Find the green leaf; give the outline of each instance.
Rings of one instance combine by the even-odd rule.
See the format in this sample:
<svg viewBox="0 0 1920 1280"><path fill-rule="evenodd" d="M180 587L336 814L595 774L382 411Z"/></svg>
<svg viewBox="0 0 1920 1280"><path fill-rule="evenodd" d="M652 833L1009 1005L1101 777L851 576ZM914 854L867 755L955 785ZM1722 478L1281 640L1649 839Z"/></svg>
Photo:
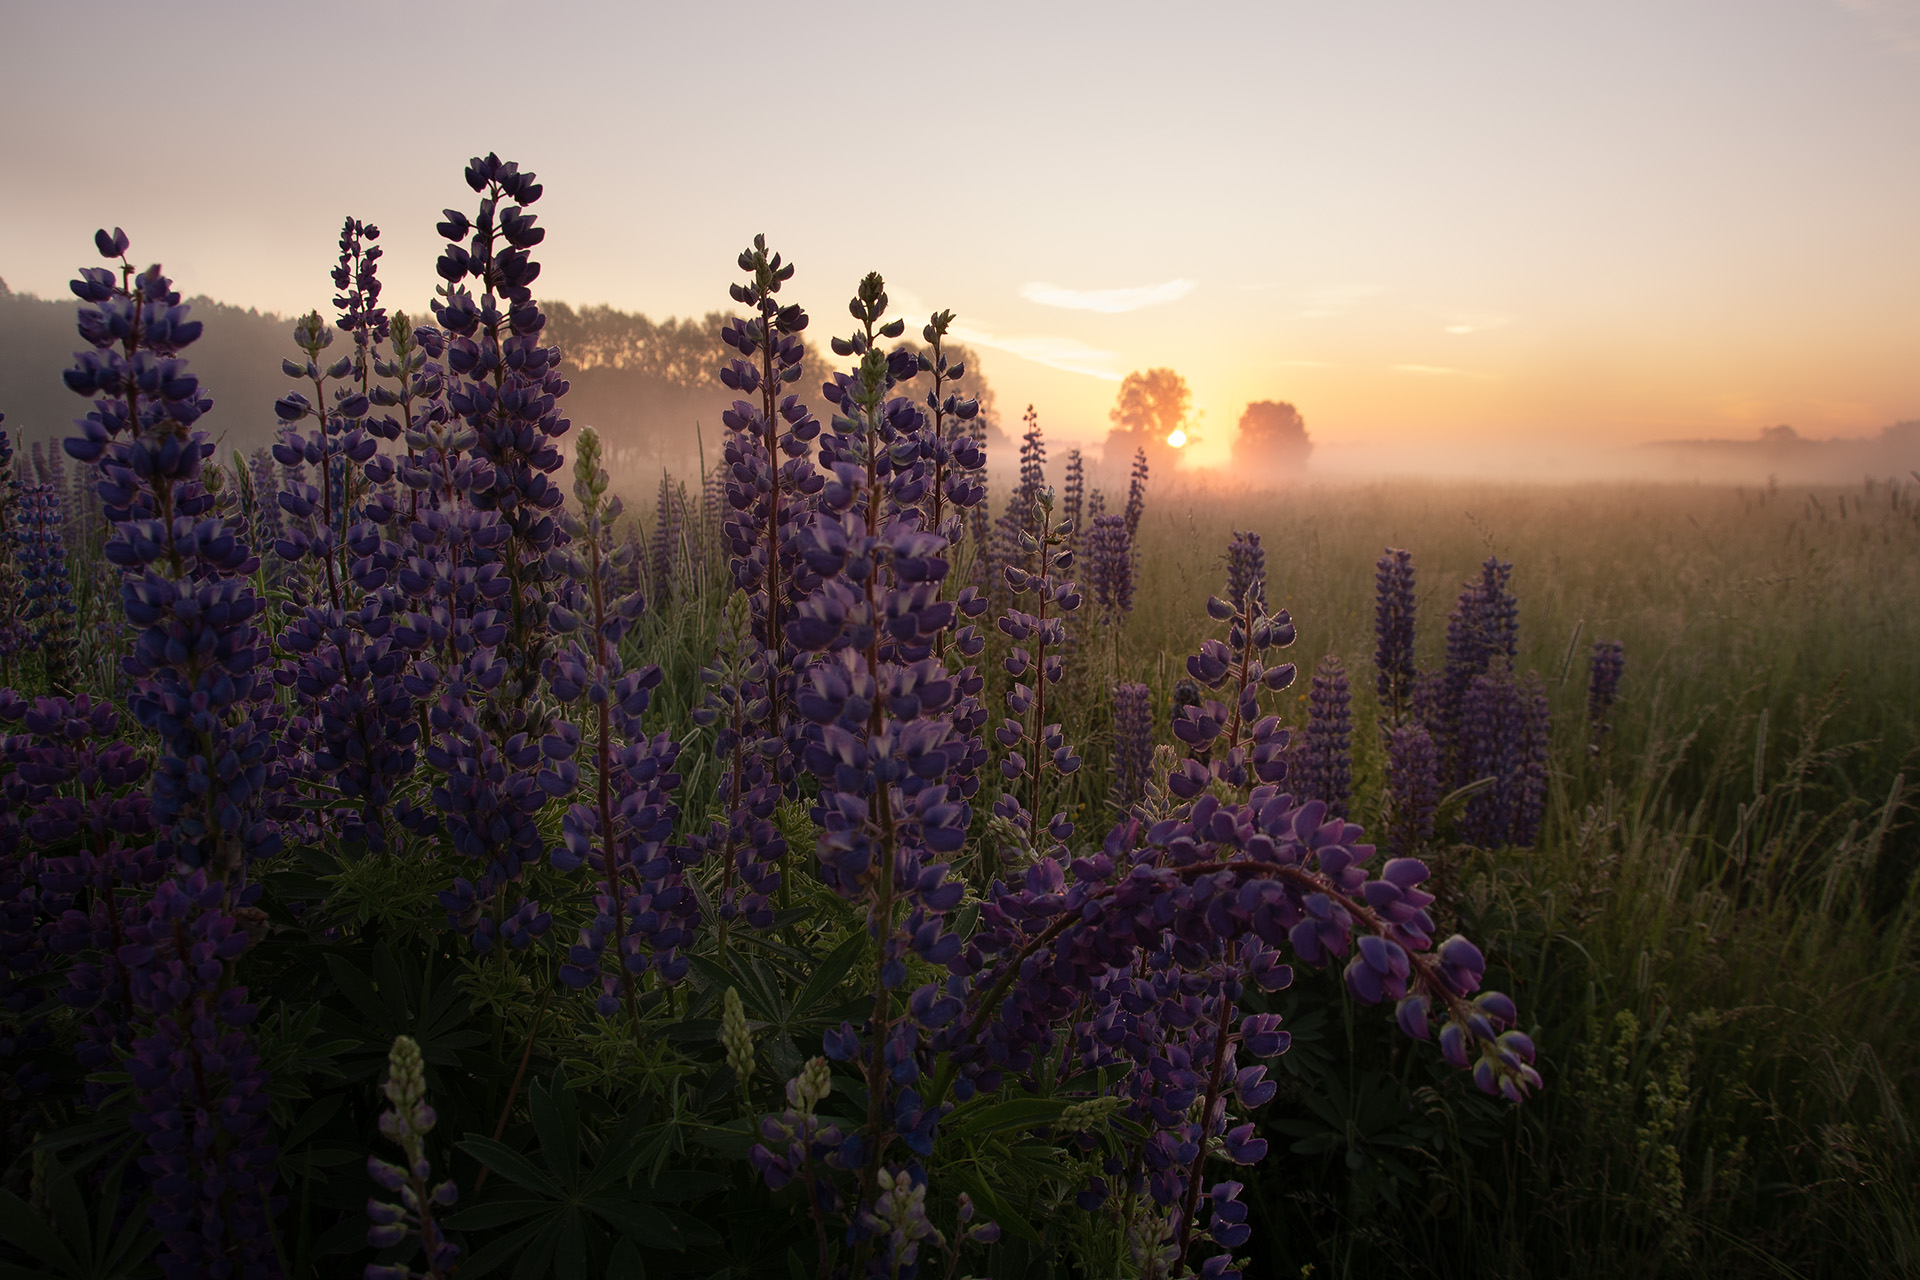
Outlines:
<svg viewBox="0 0 1920 1280"><path fill-rule="evenodd" d="M684 1243L670 1219L658 1210L634 1200L611 1196L595 1196L584 1203L586 1207L628 1237L651 1246L677 1250L684 1247Z"/></svg>
<svg viewBox="0 0 1920 1280"><path fill-rule="evenodd" d="M449 1229L465 1231L490 1229L506 1225L552 1209L554 1202L549 1200L522 1200L492 1201L463 1209L442 1222Z"/></svg>
<svg viewBox="0 0 1920 1280"><path fill-rule="evenodd" d="M864 934L856 933L845 940L822 960L815 968L807 984L793 1000L793 1009L804 1014L833 992L860 956L868 941Z"/></svg>
<svg viewBox="0 0 1920 1280"><path fill-rule="evenodd" d="M517 1185L532 1190L543 1192L553 1199L561 1199L564 1194L563 1189L549 1176L521 1155L505 1145L490 1138L470 1133L456 1146Z"/></svg>
<svg viewBox="0 0 1920 1280"><path fill-rule="evenodd" d="M44 1262L62 1267L68 1274L77 1276L83 1273L78 1261L62 1242L54 1230L39 1218L26 1203L10 1192L0 1190L0 1236Z"/></svg>
<svg viewBox="0 0 1920 1280"><path fill-rule="evenodd" d="M544 1089L537 1084L531 1091L530 1106L533 1124L539 1139L542 1155L551 1174L565 1186L572 1187L578 1182L580 1158L577 1113L572 1095L566 1086L564 1069L556 1071Z"/></svg>
<svg viewBox="0 0 1920 1280"><path fill-rule="evenodd" d="M497 1269L548 1228L548 1218L542 1218L490 1243L467 1258L460 1265L459 1274L462 1280L474 1280Z"/></svg>
<svg viewBox="0 0 1920 1280"><path fill-rule="evenodd" d="M986 1105L963 1116L957 1110L942 1128L971 1138L1038 1127L1056 1122L1069 1105L1068 1101L1046 1098L1015 1098Z"/></svg>

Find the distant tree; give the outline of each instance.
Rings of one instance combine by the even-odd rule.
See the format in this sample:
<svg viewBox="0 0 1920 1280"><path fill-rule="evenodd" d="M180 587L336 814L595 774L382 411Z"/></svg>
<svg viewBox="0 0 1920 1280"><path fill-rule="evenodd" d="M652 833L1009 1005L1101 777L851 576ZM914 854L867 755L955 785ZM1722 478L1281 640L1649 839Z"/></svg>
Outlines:
<svg viewBox="0 0 1920 1280"><path fill-rule="evenodd" d="M1300 413L1292 403L1267 400L1249 404L1241 417L1232 447L1233 463L1237 471L1248 471L1267 476L1295 474L1303 470L1313 446Z"/></svg>
<svg viewBox="0 0 1920 1280"><path fill-rule="evenodd" d="M1177 466L1182 448L1168 443L1176 431L1190 433L1182 444L1193 444L1189 420L1192 397L1185 379L1172 369L1164 367L1132 372L1123 380L1115 404L1109 415L1113 425L1104 447L1104 459L1109 468L1129 464L1136 450L1145 450L1150 466L1161 475Z"/></svg>

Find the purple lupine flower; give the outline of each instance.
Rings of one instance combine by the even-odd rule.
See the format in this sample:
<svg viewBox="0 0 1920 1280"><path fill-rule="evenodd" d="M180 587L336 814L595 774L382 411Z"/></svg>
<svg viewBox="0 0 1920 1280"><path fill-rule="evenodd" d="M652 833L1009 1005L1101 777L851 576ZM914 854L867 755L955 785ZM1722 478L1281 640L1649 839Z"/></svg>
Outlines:
<svg viewBox="0 0 1920 1280"><path fill-rule="evenodd" d="M1417 670L1415 664L1416 575L1410 551L1388 547L1377 562L1375 636L1376 693L1387 725L1396 726L1404 722L1409 712Z"/></svg>
<svg viewBox="0 0 1920 1280"><path fill-rule="evenodd" d="M1128 494L1124 512L1129 539L1137 539L1139 524L1144 512L1145 498L1149 474L1147 458L1143 448L1137 450L1132 464Z"/></svg>
<svg viewBox="0 0 1920 1280"><path fill-rule="evenodd" d="M352 366L347 376L359 383L362 395L370 391L375 359L374 348L389 337L390 325L385 309L377 304L383 286L377 275L377 264L384 251L377 244L379 228L348 216L344 222L339 241L340 256L331 276L335 289L342 291L332 300L339 314L335 325L354 339Z"/></svg>
<svg viewBox="0 0 1920 1280"><path fill-rule="evenodd" d="M725 922L742 916L751 927L768 928L774 921L772 897L780 888L788 845L771 820L781 793L771 765L781 753L781 742L766 731L771 719L769 688L773 665L757 638L746 593L736 590L724 608L714 661L700 675L711 688L704 704L692 712L696 725L715 728L715 755L722 763L721 795L725 805L725 818L716 820L704 843L721 854L720 917Z"/></svg>
<svg viewBox="0 0 1920 1280"><path fill-rule="evenodd" d="M1010 608L997 620L1001 631L1014 643L1004 665L1013 682L1008 693L1009 716L995 735L1008 752L1001 769L1009 785L1026 775L1030 780L1030 801L1024 806L1010 785L995 803L994 814L1023 831L1028 852L1039 851L1045 775L1050 770L1064 777L1077 770L1082 760L1066 745L1061 723L1046 723L1048 686L1060 683L1065 673L1061 652L1067 641L1065 618L1079 608L1082 598L1074 581L1054 576L1071 568L1074 554L1066 545L1070 531L1065 521L1053 519L1054 496L1050 488L1037 495L1033 524L1042 531L1036 536L1022 534L1024 558L1037 561L1040 569L1032 573L1008 563L1003 572L1009 589L1015 597L1031 593L1036 599L1036 613ZM1064 810L1047 819L1046 830L1053 841L1063 843L1072 836L1073 826Z"/></svg>
<svg viewBox="0 0 1920 1280"><path fill-rule="evenodd" d="M103 507L115 526L104 557L122 571L121 599L135 636L124 669L136 683L129 705L140 724L159 735L164 750L154 769L154 814L162 854L225 879L243 868L246 859L278 850L279 836L260 811L275 748L256 710L269 694L258 674L265 645L251 621L261 607L246 578L259 563L246 544L241 516L212 517L214 498L200 482L200 465L214 445L192 426L210 404L176 352L197 339L201 330L157 266L137 275L125 256L126 236L102 232L95 237L103 255L120 258L120 281L106 268L84 268L72 288L83 301L78 328L91 347L64 376L71 390L95 397L93 409L63 445L70 456L94 467Z"/></svg>
<svg viewBox="0 0 1920 1280"><path fill-rule="evenodd" d="M20 504L20 533L17 556L20 584L21 619L27 626L31 640L41 653L43 670L49 684L56 692L73 693L73 621L76 611L63 536L64 522L59 489L51 481L23 488Z"/></svg>
<svg viewBox="0 0 1920 1280"><path fill-rule="evenodd" d="M1424 726L1415 722L1390 729L1387 736L1386 789L1385 803L1389 850L1397 857L1414 857L1432 834L1439 797L1439 759L1432 737Z"/></svg>
<svg viewBox="0 0 1920 1280"><path fill-rule="evenodd" d="M1324 801L1331 815L1344 820L1352 786L1350 689L1347 674L1337 655L1329 654L1321 659L1311 679L1308 722L1298 756L1299 775L1289 775L1290 786L1299 797Z"/></svg>
<svg viewBox="0 0 1920 1280"><path fill-rule="evenodd" d="M1153 747L1153 730L1150 689L1145 684L1124 682L1114 685L1113 696L1114 711L1113 802L1120 816L1124 817L1143 798L1151 766Z"/></svg>
<svg viewBox="0 0 1920 1280"><path fill-rule="evenodd" d="M1592 648L1587 706L1587 716L1592 749L1597 751L1600 743L1612 728L1607 718L1619 697L1619 687L1625 668L1624 643L1619 641L1596 640Z"/></svg>
<svg viewBox="0 0 1920 1280"><path fill-rule="evenodd" d="M922 527L944 539L949 549L958 547L971 519L979 529L986 519L985 453L980 432L978 399L961 397L950 386L965 376L965 364L949 360L944 344L954 318L952 311L935 312L921 332L929 350L919 357L919 371L932 377L924 403L928 415L923 452L931 466ZM974 662L986 649L986 637L975 621L988 609L988 598L975 586L963 586L954 594L956 617L934 635L927 651L950 673L957 695L950 711L951 729L946 749L948 787L960 801L970 801L979 793L979 771L990 760L984 734L990 716L982 698L986 680Z"/></svg>
<svg viewBox="0 0 1920 1280"><path fill-rule="evenodd" d="M341 263L335 270L337 328L351 335L355 350L322 369L321 354L334 336L314 312L296 325L295 340L306 360L283 362L283 373L312 382L313 399L292 392L275 406L285 427L273 454L285 467L313 465L325 483L316 487L291 479L276 504L295 520L319 515L307 529L280 520L275 552L290 566L311 555L321 566L326 598L288 611L279 643L290 658L275 672L312 729L311 779L340 794L338 834L381 854L397 851L405 801L400 787L413 774L421 728L407 679L411 655L393 632L393 621L404 612L404 595L392 582L405 554L397 538L410 534L386 485L395 475L395 462L378 450L378 441L400 436L400 422L371 410L404 400L371 377L397 377L415 364L412 330L402 316L398 326L406 347L391 361L380 358L378 344L394 331L378 302L376 229L349 218L341 232ZM315 428L302 435L297 425L310 419Z"/></svg>
<svg viewBox="0 0 1920 1280"><path fill-rule="evenodd" d="M384 1251L410 1241L423 1256L424 1268L417 1271L406 1261L366 1266L364 1280L444 1280L455 1270L462 1250L446 1238L436 1216L458 1204L458 1187L450 1177L434 1185L424 1139L438 1121L434 1108L426 1100L425 1062L418 1043L405 1035L396 1037L389 1053L388 1078L381 1089L390 1107L378 1119L382 1134L402 1149L405 1163L397 1165L370 1155L367 1171L382 1190L397 1199L369 1198L367 1245Z"/></svg>
<svg viewBox="0 0 1920 1280"><path fill-rule="evenodd" d="M1486 781L1485 788L1469 797L1461 820L1461 837L1478 847L1529 846L1536 840L1545 805L1549 738L1548 708L1544 686L1536 672L1522 680L1505 671L1476 676L1462 702L1460 737L1461 768L1469 781Z"/></svg>
<svg viewBox="0 0 1920 1280"><path fill-rule="evenodd" d="M671 839L679 811L670 798L681 779L673 770L681 747L663 732L648 739L640 721L662 676L656 665L625 672L619 654L620 641L643 611L640 595L620 591L622 573L611 534L621 510L618 498L609 498L599 437L590 427L581 433L574 468L579 517L562 509L561 519L572 542L554 556L580 596L580 611L556 605L550 623L563 634L583 633L589 643L571 642L547 667L548 688L563 702L585 701L593 716L596 803L571 805L562 821L563 844L552 853L554 865L567 872L586 864L598 874L595 918L582 928L560 977L575 989L599 983L601 1013L612 1013L616 992L636 1018L635 983L650 969L668 984L684 978L691 964L686 954L699 923L699 903L684 874L700 857L700 849ZM582 734L565 721L556 721L540 746L549 763L540 780L549 793L564 797L578 782L572 761ZM611 943L615 973L605 972L605 951Z"/></svg>
<svg viewBox="0 0 1920 1280"><path fill-rule="evenodd" d="M1226 555L1227 581L1227 600L1237 611L1251 603L1254 608L1264 611L1266 606L1266 558L1257 532L1233 533Z"/></svg>
<svg viewBox="0 0 1920 1280"><path fill-rule="evenodd" d="M128 945L122 949L134 1006L146 1018L126 1064L137 1099L130 1124L148 1148L139 1162L155 1194L149 1212L164 1241L159 1263L171 1280L220 1274L278 1275L271 1221L285 1201L274 1193L276 1152L270 1141L266 1074L246 1031L258 1015L244 988L227 981L232 964L249 944L249 936L223 906L228 888L202 870L162 881L126 933Z"/></svg>
<svg viewBox="0 0 1920 1280"><path fill-rule="evenodd" d="M21 535L18 526L22 485L16 475L17 460L14 448L7 432L0 428L0 678L9 677L12 663L24 650L27 643L27 631L19 616L20 590L15 559Z"/></svg>
<svg viewBox="0 0 1920 1280"><path fill-rule="evenodd" d="M1291 684L1296 672L1292 663L1266 664L1266 651L1291 645L1298 634L1286 609L1268 613L1264 596L1264 559L1256 535L1235 533L1228 550L1228 589L1233 601L1209 596L1206 609L1213 620L1228 623L1228 640L1209 639L1186 661L1191 688L1175 687L1172 733L1186 748L1187 757L1167 781L1171 791L1182 800L1192 799L1214 778L1241 789L1259 782L1276 782L1286 775L1288 734L1276 715L1260 713L1260 691L1280 692ZM1202 695L1201 690L1221 689L1231 685L1232 706Z"/></svg>
<svg viewBox="0 0 1920 1280"><path fill-rule="evenodd" d="M447 285L433 312L446 335L449 407L474 432L473 452L488 468L469 482L468 501L477 509L496 513L510 533L498 551L512 589L506 597L505 684L496 694L494 714L513 732L540 732L532 697L546 646L545 621L553 599L545 556L564 539L553 513L564 502L563 490L549 477L563 465L558 442L572 427L558 406L569 385L559 372L560 351L540 342L546 321L529 289L540 270L530 253L546 236L527 209L543 192L534 175L491 154L470 161L464 177L481 202L473 217L452 209L435 229L447 242L436 267ZM478 280L483 293L476 300L463 281Z"/></svg>
<svg viewBox="0 0 1920 1280"><path fill-rule="evenodd" d="M1062 492L1064 517L1072 524L1070 538L1075 546L1079 546L1088 526L1083 522L1085 502L1085 477L1083 456L1080 449L1074 448L1068 451Z"/></svg>
<svg viewBox="0 0 1920 1280"><path fill-rule="evenodd" d="M649 541L646 578L656 608L663 606L673 597L675 591L674 574L682 553L684 520L686 503L684 490L676 487L663 471L657 495L653 527Z"/></svg>
<svg viewBox="0 0 1920 1280"><path fill-rule="evenodd" d="M809 446L820 434L820 422L788 388L802 377L806 345L800 336L810 319L798 304L782 305L776 296L795 271L759 237L738 256L740 269L751 274L750 282L729 286L733 300L754 310L750 319L728 321L720 338L740 354L721 370L722 383L741 396L722 417L729 430L723 460L728 469L726 537L731 546L733 585L748 592L764 646L777 656L799 582L807 576L791 549L797 522L824 482L812 463ZM774 713L778 718L787 695L776 686Z"/></svg>
<svg viewBox="0 0 1920 1280"><path fill-rule="evenodd" d="M762 1136L779 1145L756 1148L754 1161L771 1185L804 1175L815 1188L816 1214L845 1217L858 1271L882 1240L872 1223L882 1207L872 1196L896 1142L916 1155L928 1154L945 1107L925 1105L916 1087L929 1060L926 1039L958 1012L958 999L933 981L914 991L901 1012L890 994L909 980L908 951L938 969L954 963L962 943L944 924L965 890L941 859L964 843L971 807L948 786L952 708L958 689L934 652L933 640L957 618L957 603L939 596L948 567L945 538L925 529L928 420L910 398L889 395L898 381L918 375L919 358L905 348L884 354L877 344L904 333L904 322L887 322L884 281L874 273L864 278L850 307L860 327L832 349L859 362L823 389L837 411L821 452L832 472L795 546L817 586L795 605L784 639L808 659L794 705L809 726L802 758L820 785L816 814L820 878L843 897L864 907L876 954L873 1014L864 1030L847 1025L825 1037L829 1055L858 1061L872 1105L869 1123L826 1148L819 1131L804 1142L779 1118L763 1119ZM859 1174L852 1205L821 1181L821 1166Z"/></svg>
<svg viewBox="0 0 1920 1280"><path fill-rule="evenodd" d="M1472 681L1484 674L1510 671L1517 648L1517 602L1508 587L1513 565L1490 556L1483 564L1480 579L1466 581L1448 620L1445 666L1439 675L1429 727L1443 756L1443 777L1455 788L1473 780L1466 774L1467 698Z"/></svg>
<svg viewBox="0 0 1920 1280"><path fill-rule="evenodd" d="M1102 514L1094 516L1091 528L1084 541L1087 580L1095 601L1109 624L1116 627L1132 611L1134 594L1133 549L1123 516Z"/></svg>
<svg viewBox="0 0 1920 1280"><path fill-rule="evenodd" d="M1261 784L1239 805L1202 794L1185 813L1145 828L1135 820L1116 825L1100 853L1076 859L1069 868L1044 858L1013 883L995 883L958 967L965 995L961 1012L933 1041L953 1065L957 1097L1048 1073L1118 1070L1124 1115L1147 1133L1130 1160L1107 1169L1106 1177L1138 1177L1129 1187L1157 1216L1139 1246L1160 1261L1184 1258L1210 1223L1198 1213L1208 1158L1247 1163L1261 1158L1267 1145L1227 1111L1229 1100L1254 1107L1272 1095L1263 1073L1239 1066L1238 1051L1262 1057L1284 1051L1288 1040L1277 1015L1238 1015L1238 999L1249 983L1271 992L1290 984L1286 953L1316 967L1346 955L1345 983L1358 999L1399 1001L1401 1024L1424 1036L1437 1017L1444 1057L1473 1073L1481 1089L1517 1098L1539 1085L1530 1044L1512 1039L1513 1002L1479 990L1486 962L1476 947L1456 936L1434 947L1424 865L1400 858L1370 872L1373 851L1356 825L1331 820L1319 801L1296 806L1272 784ZM1229 1240L1238 1216L1230 1208L1216 1216ZM1057 1028L1065 1021L1075 1028L1062 1053Z"/></svg>

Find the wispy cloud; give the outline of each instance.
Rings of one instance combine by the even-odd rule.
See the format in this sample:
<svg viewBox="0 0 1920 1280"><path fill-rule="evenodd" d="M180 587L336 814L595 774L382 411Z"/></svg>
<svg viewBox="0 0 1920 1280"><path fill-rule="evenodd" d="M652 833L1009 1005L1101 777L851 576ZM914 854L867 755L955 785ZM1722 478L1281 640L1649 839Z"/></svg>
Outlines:
<svg viewBox="0 0 1920 1280"><path fill-rule="evenodd" d="M1514 322L1513 317L1497 313L1459 312L1445 316L1444 331L1454 335L1467 335L1502 328Z"/></svg>
<svg viewBox="0 0 1920 1280"><path fill-rule="evenodd" d="M1077 290L1042 282L1032 282L1022 285L1019 292L1024 299L1044 306L1104 313L1123 313L1176 301L1190 293L1198 284L1194 280L1182 278L1157 284L1093 290Z"/></svg>
<svg viewBox="0 0 1920 1280"><path fill-rule="evenodd" d="M1882 44L1896 53L1912 56L1920 55L1920 0L1835 0L1839 7L1863 20Z"/></svg>
<svg viewBox="0 0 1920 1280"><path fill-rule="evenodd" d="M1116 383L1122 378L1120 353L1098 348L1074 338L1050 334L1007 335L961 322L953 325L949 331L953 339L970 347L999 351L1052 368ZM914 292L898 287L890 289L892 314L908 317L910 332L917 336L921 318L930 314L930 308Z"/></svg>
<svg viewBox="0 0 1920 1280"><path fill-rule="evenodd" d="M1000 351L1056 369L1114 382L1121 381L1119 353L1094 347L1077 339L1048 334L1003 336L979 329L957 325L950 332L963 344Z"/></svg>

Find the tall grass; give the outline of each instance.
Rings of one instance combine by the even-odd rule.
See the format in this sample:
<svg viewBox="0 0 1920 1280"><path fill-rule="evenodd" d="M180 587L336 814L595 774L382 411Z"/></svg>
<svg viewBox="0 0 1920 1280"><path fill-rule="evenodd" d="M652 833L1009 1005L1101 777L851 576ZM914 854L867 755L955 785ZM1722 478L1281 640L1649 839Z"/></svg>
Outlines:
<svg viewBox="0 0 1920 1280"><path fill-rule="evenodd" d="M1162 742L1173 685L1204 628L1205 595L1220 590L1230 532L1255 529L1268 547L1271 601L1291 609L1302 637L1288 656L1304 671L1332 651L1355 673L1357 819L1377 818L1382 757L1372 728L1373 563L1385 545L1412 548L1419 572L1421 666L1439 666L1447 613L1462 583L1490 553L1512 561L1521 610L1520 666L1545 675L1554 710L1554 772L1546 834L1534 851L1434 850L1445 915L1489 948L1489 983L1513 993L1535 1025L1548 1091L1518 1111L1488 1102L1388 1030L1386 1015L1352 1006L1330 976L1305 974L1288 1002L1296 1039L1266 1125L1294 1153L1256 1172L1257 1262L1284 1276L1827 1276L1920 1274L1920 1158L1912 1126L1920 1108L1914 786L1920 770L1920 485L1882 482L1846 490L1615 484L1584 487L1398 483L1305 487L1279 495L1226 493L1174 483L1157 486L1140 533L1138 607L1118 632L1080 623L1065 702L1068 733L1090 762L1068 786L1083 833L1105 830L1112 681L1141 679L1152 688ZM657 709L664 727L685 722L726 576L690 524L679 571L711 578L649 618L638 641L668 672ZM1624 697L1597 749L1585 720L1587 660L1596 637L1626 642ZM689 814L703 810L715 781L693 752L684 793ZM1293 721L1305 720L1305 678L1288 693Z"/></svg>
<svg viewBox="0 0 1920 1280"><path fill-rule="evenodd" d="M1163 709L1230 529L1256 528L1269 546L1273 599L1294 611L1301 670L1334 651L1358 674L1372 661L1372 563L1384 545L1413 548L1420 571L1422 665L1438 665L1446 613L1462 581L1488 553L1513 560L1523 619L1520 663L1546 675L1555 713L1555 775L1548 831L1537 851L1441 853L1451 904L1538 1026L1549 1091L1477 1146L1466 1129L1480 1109L1410 1057L1396 1081L1356 1077L1354 1053L1300 1054L1297 1116L1278 1120L1320 1164L1274 1163L1263 1242L1281 1274L1426 1274L1812 1276L1913 1274L1920 1266L1920 1173L1910 1124L1920 1099L1913 780L1920 780L1920 535L1912 485L1881 483L1842 491L1625 485L1566 488L1421 484L1310 487L1272 498L1169 488L1157 494L1142 532L1141 605L1119 646L1119 665L1155 685ZM1596 636L1627 643L1626 701L1596 753L1584 719L1587 655ZM1378 740L1357 732L1362 821L1377 813ZM1347 1042L1376 1035L1378 1018L1348 1013ZM1355 678L1356 712L1371 707L1370 680ZM1399 1109L1384 1123L1361 1085Z"/></svg>

